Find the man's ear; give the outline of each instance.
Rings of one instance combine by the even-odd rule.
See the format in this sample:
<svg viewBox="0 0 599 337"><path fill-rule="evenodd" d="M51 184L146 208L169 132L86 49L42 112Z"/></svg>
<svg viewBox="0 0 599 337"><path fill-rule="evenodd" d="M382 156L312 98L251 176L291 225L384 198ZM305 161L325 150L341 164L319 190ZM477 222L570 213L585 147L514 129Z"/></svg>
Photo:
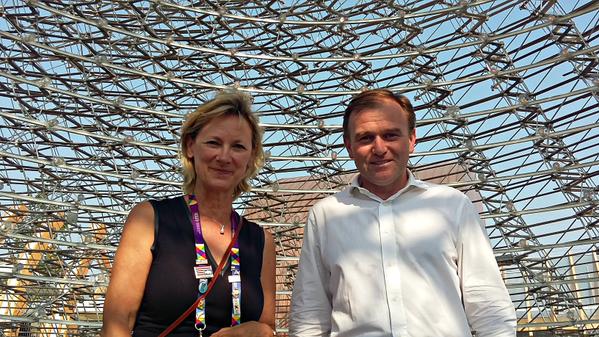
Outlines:
<svg viewBox="0 0 599 337"><path fill-rule="evenodd" d="M410 134L409 137L409 153L413 153L414 152L417 139L416 136L416 129L413 129Z"/></svg>
<svg viewBox="0 0 599 337"><path fill-rule="evenodd" d="M348 137L344 136L344 144L351 159L352 158L353 160L353 153L351 145L351 142Z"/></svg>

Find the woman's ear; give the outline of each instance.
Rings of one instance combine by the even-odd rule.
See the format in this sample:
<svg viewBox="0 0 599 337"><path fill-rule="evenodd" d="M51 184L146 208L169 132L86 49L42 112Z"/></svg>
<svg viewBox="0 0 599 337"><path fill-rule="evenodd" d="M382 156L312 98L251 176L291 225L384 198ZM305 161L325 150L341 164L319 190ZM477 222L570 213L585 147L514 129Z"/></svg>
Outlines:
<svg viewBox="0 0 599 337"><path fill-rule="evenodd" d="M252 155L249 160L246 166L246 168L245 172L246 176L249 176L249 173L254 164L254 162L256 159L256 152L255 154L253 150L252 153L253 151Z"/></svg>
<svg viewBox="0 0 599 337"><path fill-rule="evenodd" d="M184 154L188 159L193 158L193 146L195 142L195 140L193 137L189 136L188 135L185 141L186 143L186 153Z"/></svg>

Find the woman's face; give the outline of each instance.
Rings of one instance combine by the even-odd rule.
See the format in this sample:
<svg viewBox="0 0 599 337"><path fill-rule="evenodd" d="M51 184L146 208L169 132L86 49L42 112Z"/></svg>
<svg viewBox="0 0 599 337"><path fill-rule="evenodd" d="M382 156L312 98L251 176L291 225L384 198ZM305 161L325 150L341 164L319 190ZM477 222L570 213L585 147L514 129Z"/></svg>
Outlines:
<svg viewBox="0 0 599 337"><path fill-rule="evenodd" d="M236 116L224 116L213 120L201 129L195 138L187 140L187 157L193 161L196 175L196 183L195 192L217 192L232 193L245 176L252 159L252 132L249 123L243 118Z"/></svg>

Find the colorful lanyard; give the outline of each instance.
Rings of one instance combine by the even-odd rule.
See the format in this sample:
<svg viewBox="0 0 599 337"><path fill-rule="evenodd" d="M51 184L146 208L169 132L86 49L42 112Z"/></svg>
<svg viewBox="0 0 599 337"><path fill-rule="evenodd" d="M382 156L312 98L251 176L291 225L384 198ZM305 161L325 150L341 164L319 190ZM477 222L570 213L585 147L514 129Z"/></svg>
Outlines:
<svg viewBox="0 0 599 337"><path fill-rule="evenodd" d="M208 288L209 279L213 277L213 270L209 263L206 252L206 246L202 234L199 209L198 203L194 195L188 195L188 205L191 212L194 231L196 258L196 265L194 269L195 278L199 279L198 291L199 289L199 296L205 294ZM227 278L231 284L232 294L232 309L231 326L240 324L241 308L241 287L240 268L239 245L237 240L232 246L230 257L231 275ZM199 331L201 337L202 331L206 328L205 319L205 297L197 305L195 319L195 328ZM235 233L238 225L238 217L236 213L232 211L231 216L231 233Z"/></svg>

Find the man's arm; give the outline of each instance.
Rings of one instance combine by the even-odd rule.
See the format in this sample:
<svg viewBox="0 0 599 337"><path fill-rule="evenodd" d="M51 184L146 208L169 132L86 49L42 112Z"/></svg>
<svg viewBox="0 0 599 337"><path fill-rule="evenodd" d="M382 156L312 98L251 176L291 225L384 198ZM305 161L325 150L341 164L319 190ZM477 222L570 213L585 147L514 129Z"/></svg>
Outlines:
<svg viewBox="0 0 599 337"><path fill-rule="evenodd" d="M292 297L289 325L289 335L292 337L299 337L308 336L312 337L321 336L329 336L331 328L331 315L332 311L331 296L327 290L327 286L329 282L330 272L325 269L322 262L320 240L317 227L317 221L312 208L309 213L307 223L304 229L304 233L303 242L298 272L296 276Z"/></svg>
<svg viewBox="0 0 599 337"><path fill-rule="evenodd" d="M465 311L469 322L477 337L516 337L516 314L508 292L501 276L483 224L471 202L466 201L462 207L459 220L460 230L458 241L459 256L458 267Z"/></svg>

